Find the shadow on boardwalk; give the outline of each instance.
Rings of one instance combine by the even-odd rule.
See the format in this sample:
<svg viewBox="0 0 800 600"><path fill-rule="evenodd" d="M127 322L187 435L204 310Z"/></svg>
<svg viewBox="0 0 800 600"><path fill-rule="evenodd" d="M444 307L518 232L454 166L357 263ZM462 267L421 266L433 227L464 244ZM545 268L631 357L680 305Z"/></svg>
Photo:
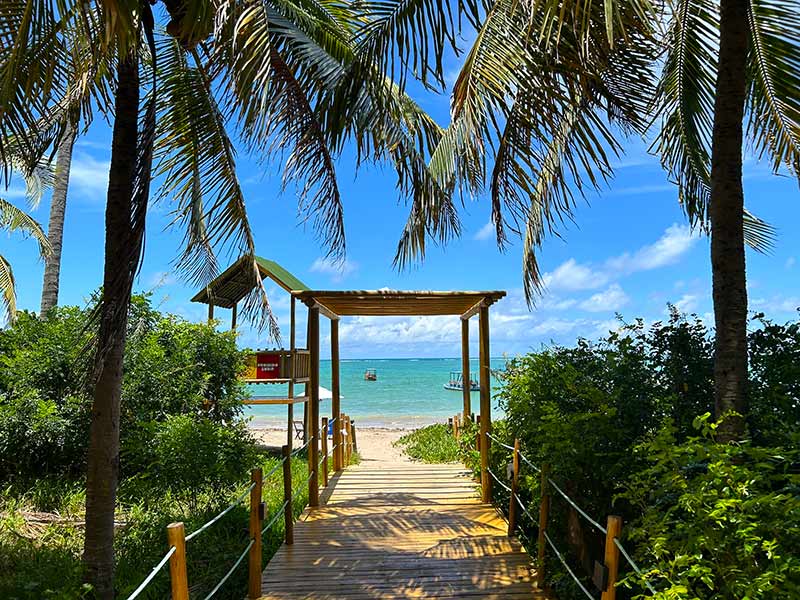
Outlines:
<svg viewBox="0 0 800 600"><path fill-rule="evenodd" d="M263 574L263 598L273 600L320 599L482 598L487 599L547 598L536 586L530 558L517 540L506 536L506 523L491 506L482 504L476 494L475 485L459 466L400 463L369 463L348 469L334 481L323 506L306 512L295 527L295 542L293 546L284 545L272 559Z"/></svg>

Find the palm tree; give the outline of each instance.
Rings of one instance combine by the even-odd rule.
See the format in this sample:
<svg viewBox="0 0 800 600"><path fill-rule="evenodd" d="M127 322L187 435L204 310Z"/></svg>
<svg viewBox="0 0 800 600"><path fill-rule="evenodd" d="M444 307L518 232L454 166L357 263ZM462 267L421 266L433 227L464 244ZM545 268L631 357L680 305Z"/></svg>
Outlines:
<svg viewBox="0 0 800 600"><path fill-rule="evenodd" d="M77 128L74 123L69 122L58 147L57 154L47 233L48 239L52 248L52 252L46 256L43 280L40 313L43 318L49 310L58 304L61 260L67 196L71 166L73 149L77 134Z"/></svg>
<svg viewBox="0 0 800 600"><path fill-rule="evenodd" d="M26 236L32 237L38 243L40 256L46 260L51 252L51 247L48 239L41 227L31 216L5 199L0 196L0 228L13 232L17 231ZM14 274L10 263L4 256L0 255L0 300L8 321L13 321L16 315L16 288ZM30 172L23 172L26 183L26 193L28 201L31 206L36 206L41 198L43 187L50 184L50 171L45 165Z"/></svg>
<svg viewBox="0 0 800 600"><path fill-rule="evenodd" d="M575 200L588 189L599 189L612 172L609 156L622 151L619 135L656 133L653 149L679 188L681 203L692 225L710 232L716 336L715 399L718 418L732 411L744 415L747 381L745 244L762 251L771 244L771 228L745 210L742 182L743 120L748 118L748 141L758 157L768 156L776 173L784 166L797 177L800 164L800 15L797 4L770 0L745 1L677 0L662 5L643 0L576 2L498 0L490 4L453 90L452 121L430 165L439 178L474 194L488 181L498 245L504 248L508 229L522 237L524 286L529 303L541 289L542 281L535 253L547 233L555 233L562 220L572 218ZM744 420L731 416L720 427L720 440L738 439L744 434ZM412 247L401 244L397 260L401 265L417 255Z"/></svg>
<svg viewBox="0 0 800 600"><path fill-rule="evenodd" d="M165 182L157 198L173 200L177 222L185 227L185 248L178 264L193 282L208 283L217 273L215 251L222 246L252 258L255 290L242 311L277 333L255 263L255 247L235 169L235 151L226 131L231 121L237 124L248 147L268 159L286 153L285 182L298 181L301 212L307 214L331 256L342 257L345 250L342 201L336 180L335 158L347 144L356 147L360 161L388 161L396 168L398 188L412 206L404 237L423 245L426 234L445 239L459 230L448 192L427 172L426 155L439 139L440 130L403 91L404 75L395 83L392 76L410 71L412 65L433 63L418 75L427 84L443 81L441 58L446 37L440 35L450 11L433 0L340 4L312 0L255 2L232 0L211 4L201 2L165 3L171 18L164 36L157 34L148 2L61 3L58 14L32 0L0 6L0 110L0 159L13 133L31 161L64 132L44 126L31 133L32 124L64 122L53 115L78 94L69 86L76 78L61 62L80 49L78 81L93 81L102 64L116 64L116 86L112 93L102 84L90 94L102 111L113 96L114 122L106 215L106 248L102 299L96 312L99 321L87 482L86 535L84 554L87 578L99 598L113 598L113 522L118 472L121 370L130 293L141 258L152 165ZM412 28L422 34L420 43L404 34ZM430 46L426 16L435 24Z"/></svg>

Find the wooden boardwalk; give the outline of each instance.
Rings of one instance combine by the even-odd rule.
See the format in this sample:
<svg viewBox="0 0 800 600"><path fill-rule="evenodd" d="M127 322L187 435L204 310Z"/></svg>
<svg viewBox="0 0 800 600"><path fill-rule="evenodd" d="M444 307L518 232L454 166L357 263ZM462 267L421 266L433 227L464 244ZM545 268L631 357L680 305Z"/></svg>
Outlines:
<svg viewBox="0 0 800 600"><path fill-rule="evenodd" d="M307 510L296 524L294 545L281 547L264 570L262 588L265 600L315 600L429 598L504 599L547 598L536 586L530 558L517 540L506 536L507 525L492 506L481 503L474 483L460 466L368 462L347 469L331 483L320 507Z"/></svg>

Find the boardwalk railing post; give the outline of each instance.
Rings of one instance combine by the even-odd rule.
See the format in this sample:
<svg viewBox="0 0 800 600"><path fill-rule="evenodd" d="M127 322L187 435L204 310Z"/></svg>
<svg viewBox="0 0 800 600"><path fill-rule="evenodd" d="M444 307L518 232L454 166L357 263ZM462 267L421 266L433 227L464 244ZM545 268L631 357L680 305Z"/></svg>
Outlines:
<svg viewBox="0 0 800 600"><path fill-rule="evenodd" d="M517 513L517 504L516 497L518 489L519 471L519 451L520 443L518 438L515 438L512 462L512 475L511 490L509 504L508 531L509 536L513 535L516 527Z"/></svg>
<svg viewBox="0 0 800 600"><path fill-rule="evenodd" d="M346 466L349 466L351 458L352 450L352 432L350 418L348 415L345 415L345 431L346 435L345 452L345 458L344 462Z"/></svg>
<svg viewBox="0 0 800 600"><path fill-rule="evenodd" d="M167 526L167 533L168 543L170 547L175 547L176 551L170 558L169 565L171 588L171 600L189 600L187 568L186 559L185 532L184 524L181 521L176 523L172 523Z"/></svg>
<svg viewBox="0 0 800 600"><path fill-rule="evenodd" d="M334 451L336 456L338 455L338 470L342 470L345 468L344 459L344 446L345 440L343 435L345 430L344 425L344 414L340 412L337 416L337 420L334 428L338 434L338 441L334 439L334 443L339 445Z"/></svg>
<svg viewBox="0 0 800 600"><path fill-rule="evenodd" d="M323 471L323 485L327 488L328 482L328 446L327 442L328 430L328 418L322 417L322 425L321 436L323 460L322 459Z"/></svg>
<svg viewBox="0 0 800 600"><path fill-rule="evenodd" d="M453 421L453 434L456 440L458 440L459 436L459 428L460 414L459 416L458 414L454 416Z"/></svg>
<svg viewBox="0 0 800 600"><path fill-rule="evenodd" d="M480 426L480 414L478 414L475 421L478 428L476 434L476 449L479 453L481 449Z"/></svg>
<svg viewBox="0 0 800 600"><path fill-rule="evenodd" d="M545 550L546 544L545 533L547 528L550 506L550 498L548 481L550 470L550 465L546 463L542 465L540 482L541 500L540 507L537 555L537 574L539 586L544 588L545 568Z"/></svg>
<svg viewBox="0 0 800 600"><path fill-rule="evenodd" d="M250 516L249 531L250 537L254 542L249 551L249 564L248 597L252 600L259 598L261 594L262 539L261 533L262 513L262 482L263 473L261 467L251 470L251 483L255 484L250 493Z"/></svg>
<svg viewBox="0 0 800 600"><path fill-rule="evenodd" d="M350 426L352 438L352 452L358 452L358 447L356 429L356 425L354 420L350 421Z"/></svg>
<svg viewBox="0 0 800 600"><path fill-rule="evenodd" d="M616 588L618 580L619 556L619 550L614 541L615 538L619 538L621 531L623 522L620 516L609 515L607 519L607 532L605 544L604 563L607 570L607 583L606 588L602 593L601 600L616 600Z"/></svg>
<svg viewBox="0 0 800 600"><path fill-rule="evenodd" d="M282 446L283 469L284 498L285 506L284 511L285 533L285 543L289 545L293 544L293 509L292 486L291 463L291 451L288 445Z"/></svg>

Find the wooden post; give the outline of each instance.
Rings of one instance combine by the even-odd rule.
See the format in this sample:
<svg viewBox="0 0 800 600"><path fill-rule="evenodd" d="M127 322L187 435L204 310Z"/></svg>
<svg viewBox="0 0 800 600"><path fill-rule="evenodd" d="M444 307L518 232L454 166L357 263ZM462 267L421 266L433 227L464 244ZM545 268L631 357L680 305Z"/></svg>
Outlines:
<svg viewBox="0 0 800 600"><path fill-rule="evenodd" d="M620 536L623 523L622 518L618 516L610 515L607 519L607 532L605 544L604 562L608 576L606 589L602 593L601 600L616 600L616 588L618 581L619 559L619 550L613 540Z"/></svg>
<svg viewBox="0 0 800 600"><path fill-rule="evenodd" d="M453 419L453 433L456 440L460 439L459 438L459 430L460 414L457 414Z"/></svg>
<svg viewBox="0 0 800 600"><path fill-rule="evenodd" d="M476 449L479 453L481 450L481 440L480 415L479 413L476 417L476 422L478 426L476 433Z"/></svg>
<svg viewBox="0 0 800 600"><path fill-rule="evenodd" d="M455 428L454 421L454 417L450 417L449 416L447 425L451 432L454 436L455 431L454 426Z"/></svg>
<svg viewBox="0 0 800 600"><path fill-rule="evenodd" d="M513 472L511 486L511 493L509 503L508 536L513 536L516 526L517 516L517 505L516 496L518 491L519 469L519 453L520 441L515 437L512 464Z"/></svg>
<svg viewBox="0 0 800 600"><path fill-rule="evenodd" d="M323 468L323 485L327 488L328 482L328 447L327 440L329 424L328 417L322 417L322 438L321 436L323 460L322 462Z"/></svg>
<svg viewBox="0 0 800 600"><path fill-rule="evenodd" d="M262 538L261 531L262 497L263 473L261 467L251 470L251 483L255 484L250 493L250 512L249 533L250 537L254 542L249 551L248 592L248 597L253 600L261 597Z"/></svg>
<svg viewBox="0 0 800 600"><path fill-rule="evenodd" d="M345 454L345 465L349 466L351 458L352 452L352 429L349 415L345 415L345 431L346 435Z"/></svg>
<svg viewBox="0 0 800 600"><path fill-rule="evenodd" d="M352 439L352 452L358 452L357 436L356 431L356 426L355 421L350 421L350 428Z"/></svg>
<svg viewBox="0 0 800 600"><path fill-rule="evenodd" d="M238 307L238 303L234 303L232 307L231 318L231 331L235 331L237 327L237 319Z"/></svg>
<svg viewBox="0 0 800 600"><path fill-rule="evenodd" d="M491 401L490 378L489 329L489 311L488 306L481 306L479 314L479 351L480 399L481 481L482 499L485 504L491 502L491 479L488 472L490 440L487 435L491 430Z"/></svg>
<svg viewBox="0 0 800 600"><path fill-rule="evenodd" d="M331 402L332 418L337 419L334 425L333 430L332 443L334 447L333 456L333 467L334 471L338 471L343 468L342 459L342 450L341 446L336 446L342 442L341 432L340 407L340 368L339 351L338 328L339 323L337 319L333 319L330 324L331 350L331 387L332 397Z"/></svg>
<svg viewBox="0 0 800 600"><path fill-rule="evenodd" d="M319 426L320 422L319 411L319 366L320 362L319 353L319 309L316 305L309 308L309 340L310 362L310 385L308 418L311 425L311 440L308 457L311 471L308 484L309 488L309 506L316 508L319 504L318 467L319 454L318 450L320 437Z"/></svg>
<svg viewBox="0 0 800 600"><path fill-rule="evenodd" d="M294 396L295 391L294 386L295 361L296 349L296 300L294 296L291 296L290 303L290 374L291 378L288 384L288 396L290 401L287 405L287 443L291 451L293 445L294 431L294 406L291 400Z"/></svg>
<svg viewBox="0 0 800 600"><path fill-rule="evenodd" d="M470 371L469 348L469 318L461 320L462 356L462 380L463 412L465 417L471 413L471 388L470 384L471 378Z"/></svg>
<svg viewBox="0 0 800 600"><path fill-rule="evenodd" d="M176 550L169 560L169 564L171 588L171 596L172 600L189 600L188 583L186 560L185 531L184 525L181 521L176 523L172 523L167 526L167 535L168 543L170 547L174 546Z"/></svg>
<svg viewBox="0 0 800 600"><path fill-rule="evenodd" d="M545 551L546 545L545 532L547 528L550 506L549 484L548 480L550 472L550 464L544 463L541 470L540 477L541 500L540 504L539 525L537 545L537 576L540 589L544 587L545 567Z"/></svg>
<svg viewBox="0 0 800 600"><path fill-rule="evenodd" d="M208 324L210 325L213 323L214 319L214 306L213 302L211 298L209 298L208 311Z"/></svg>
<svg viewBox="0 0 800 600"><path fill-rule="evenodd" d="M293 544L293 510L292 487L291 462L291 448L287 445L282 446L283 470L284 498L286 505L284 509L285 533L285 543L289 545Z"/></svg>

